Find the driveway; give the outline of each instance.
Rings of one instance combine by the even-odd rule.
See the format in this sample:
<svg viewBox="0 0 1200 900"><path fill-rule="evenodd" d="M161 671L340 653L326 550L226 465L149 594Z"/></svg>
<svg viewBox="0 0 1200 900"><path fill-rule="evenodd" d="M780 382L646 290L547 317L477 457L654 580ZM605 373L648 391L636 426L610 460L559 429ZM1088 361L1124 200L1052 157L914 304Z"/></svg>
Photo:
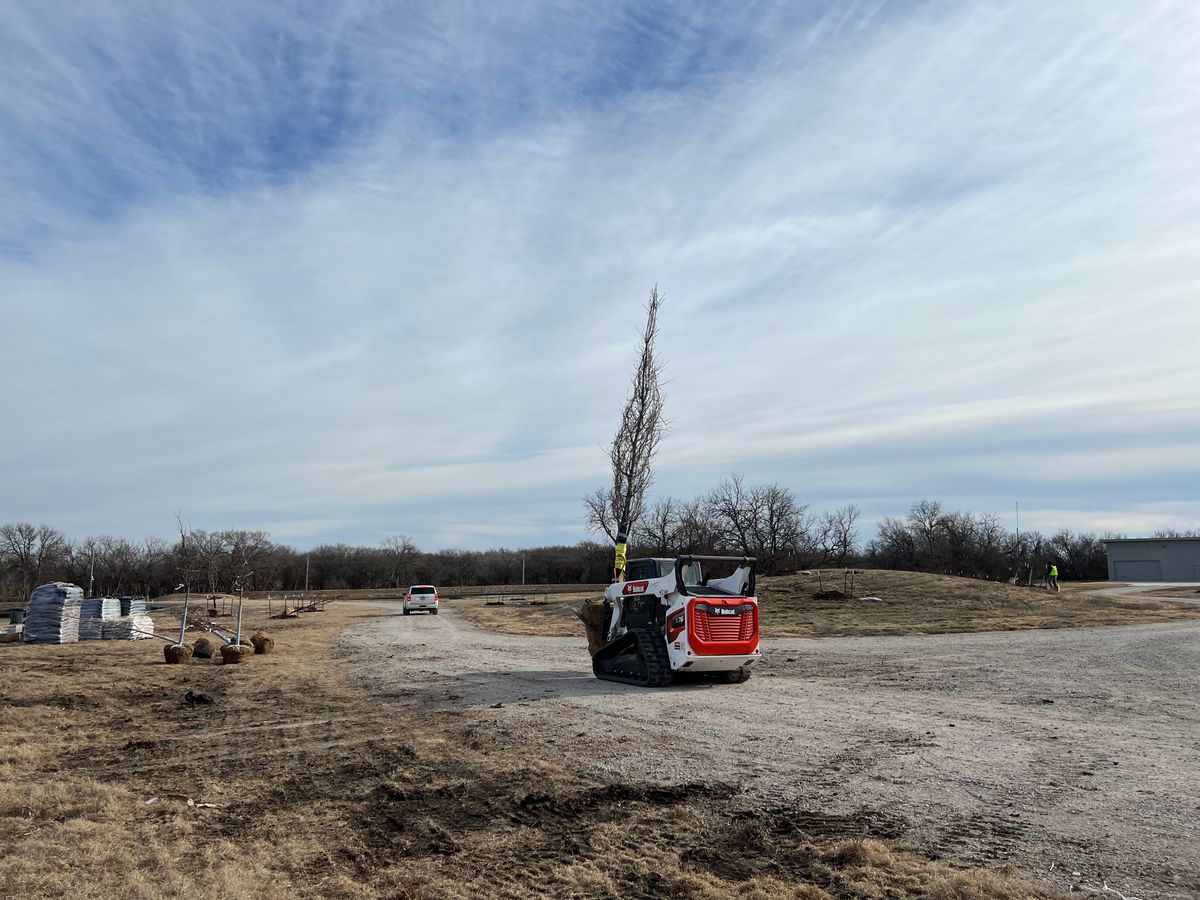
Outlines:
<svg viewBox="0 0 1200 900"><path fill-rule="evenodd" d="M414 708L472 710L500 735L528 746L530 751L608 779L734 785L740 802L764 808L800 808L871 823L930 854L989 867L1009 862L1059 887L1108 885L1140 898L1193 898L1200 895L1200 624L1193 621L1134 627L881 638L781 639L763 641L767 657L748 684L641 689L595 681L582 638L536 638L485 633L463 621L446 602L439 617L383 617L354 627L339 637L352 676L381 698Z"/></svg>
<svg viewBox="0 0 1200 900"><path fill-rule="evenodd" d="M1132 584L1120 587L1089 589L1087 593L1101 596L1124 597L1148 597L1155 600L1165 600L1193 604L1200 604L1200 593L1195 593L1200 586L1195 583L1159 582ZM1153 592L1166 589L1175 589L1178 595L1169 597L1153 596Z"/></svg>

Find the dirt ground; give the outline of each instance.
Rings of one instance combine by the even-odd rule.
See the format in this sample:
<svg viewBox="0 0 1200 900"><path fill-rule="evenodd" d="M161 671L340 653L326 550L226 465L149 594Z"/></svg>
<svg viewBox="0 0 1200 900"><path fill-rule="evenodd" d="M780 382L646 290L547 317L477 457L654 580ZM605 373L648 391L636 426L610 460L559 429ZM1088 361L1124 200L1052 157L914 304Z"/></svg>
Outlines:
<svg viewBox="0 0 1200 900"><path fill-rule="evenodd" d="M696 767L682 754L663 770L664 756L622 740L643 731L644 704L670 702L671 694L621 699L606 714L568 703L556 722L526 717L509 672L514 659L501 653L498 669L462 676L490 662L483 650L460 651L492 638L457 624L454 616L404 617L389 607L333 604L329 611L269 623L277 651L236 666L196 659L181 667L163 664L163 642L91 642L61 646L0 644L0 895L25 897L516 897L962 898L1050 896L993 859L981 868L950 866L906 845L906 820L861 804L844 812L817 800L802 802L788 790L766 799L753 786L757 754L743 754L747 766L719 771L707 764L712 743L701 743ZM579 647L551 645L552 663L538 650L514 655L528 677L550 689L536 667L553 664L552 680L581 678ZM263 604L248 604L246 631L265 623ZM752 695L729 693L720 702L731 706ZM946 860L966 860L952 844ZM439 628L454 639L440 647ZM494 685L480 696L473 684ZM172 618L158 613L161 630Z"/></svg>
<svg viewBox="0 0 1200 900"><path fill-rule="evenodd" d="M1193 618L1152 625L922 636L764 640L765 661L747 685L683 686L655 691L602 683L591 678L583 639L503 635L477 630L451 604L437 617L391 617L354 627L337 638L339 654L361 684L413 714L471 714L478 734L498 735L589 780L622 784L631 774L669 791L705 784L722 813L766 828L785 821L814 834L881 836L919 855L985 869L1009 864L1061 891L1102 894L1104 885L1141 898L1192 898L1200 895L1200 622Z"/></svg>
<svg viewBox="0 0 1200 900"><path fill-rule="evenodd" d="M1082 589L1055 593L1001 583L920 573L868 570L850 577L841 570L759 579L757 593L761 608L763 634L771 637L800 636L904 635L1135 624L1184 618L1200 618L1200 607L1172 603L1166 597L1153 599L1093 595ZM573 612L588 593L561 593L491 606L483 599L465 600L454 607L482 628L503 633L566 636L578 635L581 627ZM843 592L846 596L815 598L815 593Z"/></svg>

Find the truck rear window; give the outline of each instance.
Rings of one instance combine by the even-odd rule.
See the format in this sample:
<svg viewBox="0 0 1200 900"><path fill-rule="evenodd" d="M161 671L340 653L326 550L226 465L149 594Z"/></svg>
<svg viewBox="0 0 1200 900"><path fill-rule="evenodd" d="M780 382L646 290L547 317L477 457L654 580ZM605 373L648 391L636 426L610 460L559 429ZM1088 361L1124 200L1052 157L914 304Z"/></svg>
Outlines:
<svg viewBox="0 0 1200 900"><path fill-rule="evenodd" d="M435 594L436 592L435 588L431 586L415 586L411 588L410 593L414 595L421 594Z"/></svg>

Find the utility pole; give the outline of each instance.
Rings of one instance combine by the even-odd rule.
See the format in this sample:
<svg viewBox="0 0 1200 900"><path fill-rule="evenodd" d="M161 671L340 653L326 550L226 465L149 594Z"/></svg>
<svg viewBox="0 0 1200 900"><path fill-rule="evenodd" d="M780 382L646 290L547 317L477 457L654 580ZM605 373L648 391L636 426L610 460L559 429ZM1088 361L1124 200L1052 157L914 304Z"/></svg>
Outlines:
<svg viewBox="0 0 1200 900"><path fill-rule="evenodd" d="M1019 519L1019 501L1015 501L1015 514L1016 518L1015 531L1015 550L1018 567L1016 577L1019 578L1019 570L1021 555Z"/></svg>
<svg viewBox="0 0 1200 900"><path fill-rule="evenodd" d="M524 586L526 582L525 554L522 552L521 562L522 560L522 586Z"/></svg>
<svg viewBox="0 0 1200 900"><path fill-rule="evenodd" d="M305 587L304 589L306 593L309 591L309 575L310 555L306 553Z"/></svg>
<svg viewBox="0 0 1200 900"><path fill-rule="evenodd" d="M94 562L95 550L92 548L89 566L89 575L88 596L94 596Z"/></svg>

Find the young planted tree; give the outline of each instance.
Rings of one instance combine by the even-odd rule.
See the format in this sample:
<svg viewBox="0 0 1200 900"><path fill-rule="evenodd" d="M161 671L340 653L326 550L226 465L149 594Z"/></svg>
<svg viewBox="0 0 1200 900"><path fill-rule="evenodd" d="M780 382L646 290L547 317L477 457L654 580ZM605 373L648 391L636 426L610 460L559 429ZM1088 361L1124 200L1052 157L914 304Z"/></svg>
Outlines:
<svg viewBox="0 0 1200 900"><path fill-rule="evenodd" d="M662 366L655 356L655 344L658 333L658 317L663 299L655 285L646 307L646 319L641 335L639 361L631 380L631 389L616 433L609 450L613 479L611 487L599 489L585 499L588 529L594 532L602 532L617 544L623 543L644 514L645 495L653 479L653 461L667 426L663 413L663 400L660 382Z"/></svg>

